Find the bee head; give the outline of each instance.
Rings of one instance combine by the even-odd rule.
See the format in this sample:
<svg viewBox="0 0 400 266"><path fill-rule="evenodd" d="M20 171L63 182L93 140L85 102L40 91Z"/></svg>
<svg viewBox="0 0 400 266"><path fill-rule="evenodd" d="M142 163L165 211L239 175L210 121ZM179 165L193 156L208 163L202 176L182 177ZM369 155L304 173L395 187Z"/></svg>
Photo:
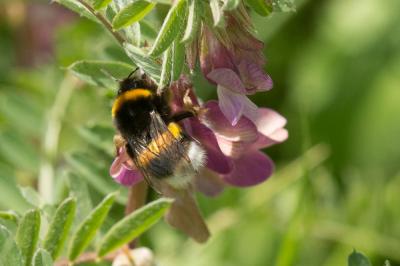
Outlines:
<svg viewBox="0 0 400 266"><path fill-rule="evenodd" d="M137 68L129 74L128 77L127 77L119 82L119 86L118 95L120 95L125 92L131 90L139 88L144 88L145 86L145 81L142 76L145 75L140 73L139 68Z"/></svg>

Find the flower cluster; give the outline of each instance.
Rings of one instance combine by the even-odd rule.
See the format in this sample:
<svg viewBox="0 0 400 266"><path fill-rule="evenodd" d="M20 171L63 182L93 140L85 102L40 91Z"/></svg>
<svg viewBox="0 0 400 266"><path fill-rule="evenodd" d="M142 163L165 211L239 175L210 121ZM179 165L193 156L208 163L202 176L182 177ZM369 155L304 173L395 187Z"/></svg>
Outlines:
<svg viewBox="0 0 400 266"><path fill-rule="evenodd" d="M165 197L171 197L175 199L166 217L170 224L180 229L199 242L205 242L209 236L208 230L197 207L196 202L192 195L192 187L208 196L214 196L221 192L225 186L247 187L258 184L266 180L273 173L274 165L271 159L260 150L284 141L289 136L285 128L286 119L276 112L267 108L259 108L246 96L262 91L266 91L272 88L272 80L263 70L265 63L262 53L263 43L253 36L250 20L242 4L237 10L225 13L226 29L212 27L203 22L199 40L190 46L187 53L187 62L190 68L197 59L194 55L199 54L200 67L205 78L217 86L218 101L212 100L204 103L196 96L195 89L189 79L184 74L169 87L172 97L170 105L172 113L179 113L190 110L197 115L186 118L179 122L184 132L201 145L206 155L205 165L193 179L189 187L183 189L160 185L158 189ZM120 145L110 171L111 176L118 182L126 186L132 186L143 180L143 176L132 162L123 145Z"/></svg>
<svg viewBox="0 0 400 266"><path fill-rule="evenodd" d="M186 133L199 142L205 150L207 157L206 166L195 179L196 188L207 195L217 195L226 184L234 186L244 187L258 184L264 181L272 174L274 167L272 160L259 150L284 141L288 136L285 126L286 119L273 110L266 108L259 108L246 96L257 92L272 89L272 80L263 70L265 62L262 53L263 43L253 36L249 17L244 8L239 8L233 12L226 12L227 25L225 29L212 29L203 23L201 37L198 44L200 52L200 66L205 77L211 82L217 85L218 101L212 100L201 105L189 80L184 75L170 86L173 97L171 104L172 112L178 112L189 108L198 110L198 116L186 119L181 123ZM135 168L123 147L121 147L112 165L110 171L111 176L118 182L129 187L144 179Z"/></svg>

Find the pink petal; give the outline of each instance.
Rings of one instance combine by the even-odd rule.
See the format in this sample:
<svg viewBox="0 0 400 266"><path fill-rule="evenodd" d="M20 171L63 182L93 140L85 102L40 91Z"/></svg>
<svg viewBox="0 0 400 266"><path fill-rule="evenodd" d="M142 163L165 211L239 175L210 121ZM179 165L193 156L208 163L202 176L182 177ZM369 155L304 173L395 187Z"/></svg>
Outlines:
<svg viewBox="0 0 400 266"><path fill-rule="evenodd" d="M231 160L224 155L219 146L214 133L206 126L201 123L196 119L190 119L190 123L185 123L185 128L190 136L200 142L202 147L205 149L207 157L207 167L212 170L218 173L224 174L229 173L232 169L232 164Z"/></svg>
<svg viewBox="0 0 400 266"><path fill-rule="evenodd" d="M257 140L257 129L253 122L245 117L243 117L239 120L235 126L232 126L225 116L222 112L219 106L217 101L209 101L203 106L208 109L206 116L206 124L215 132L222 136L228 140L233 141L240 141L251 142Z"/></svg>
<svg viewBox="0 0 400 266"><path fill-rule="evenodd" d="M207 78L213 81L219 85L232 91L237 93L241 93L245 94L246 93L246 89L243 84L238 74L231 69L225 68L220 68L212 70L209 74L208 72Z"/></svg>
<svg viewBox="0 0 400 266"><path fill-rule="evenodd" d="M238 66L240 76L246 88L248 93L252 94L258 91L264 91L272 89L273 84L272 80L269 75L266 74L262 68L258 65L248 60L243 59Z"/></svg>
<svg viewBox="0 0 400 266"><path fill-rule="evenodd" d="M259 108L258 112L258 116L257 120L253 121L257 127L258 131L262 134L268 137L271 137L277 130L281 129L285 126L287 121L285 118L275 111L271 109L265 108ZM284 138L282 141L285 140Z"/></svg>
<svg viewBox="0 0 400 266"><path fill-rule="evenodd" d="M235 167L232 173L223 176L224 181L234 186L244 187L256 185L266 180L270 176L272 175L274 168L274 164L270 158L262 152L255 150L250 150L250 151L242 156L242 157L235 160Z"/></svg>
<svg viewBox="0 0 400 266"><path fill-rule="evenodd" d="M218 144L223 153L227 156L231 158L237 158L241 157L244 152L249 148L253 146L253 142L234 141L230 141L222 137L217 134L216 136L217 138Z"/></svg>
<svg viewBox="0 0 400 266"><path fill-rule="evenodd" d="M245 96L241 94L235 93L219 85L217 89L217 91L219 102L219 106L221 111L231 124L233 126L235 126L238 122L242 115L244 107L244 104L246 96Z"/></svg>
<svg viewBox="0 0 400 266"><path fill-rule="evenodd" d="M282 128L277 130L273 133L268 136L268 137L260 133L258 139L251 146L255 149L260 149L269 147L275 144L280 143L284 141L288 138L288 132L286 129Z"/></svg>
<svg viewBox="0 0 400 266"><path fill-rule="evenodd" d="M212 171L206 168L202 168L204 169L194 178L194 184L196 189L201 192L207 196L212 196L210 197L216 196L223 191L225 185L219 175Z"/></svg>
<svg viewBox="0 0 400 266"><path fill-rule="evenodd" d="M115 181L122 185L127 186L132 186L138 183L143 180L143 177L139 171L140 170L133 170L128 168L123 165L120 169L120 170L116 175L112 175Z"/></svg>
<svg viewBox="0 0 400 266"><path fill-rule="evenodd" d="M243 100L243 115L252 121L257 121L258 119L259 114L258 109L259 109L257 105L252 102L249 98L245 97Z"/></svg>

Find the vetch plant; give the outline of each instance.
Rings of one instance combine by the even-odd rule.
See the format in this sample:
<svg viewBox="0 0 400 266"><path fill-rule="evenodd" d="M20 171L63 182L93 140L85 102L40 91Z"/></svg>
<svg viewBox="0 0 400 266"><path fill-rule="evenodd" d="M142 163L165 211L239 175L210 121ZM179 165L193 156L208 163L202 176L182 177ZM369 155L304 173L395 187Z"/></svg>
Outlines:
<svg viewBox="0 0 400 266"><path fill-rule="evenodd" d="M290 7L290 2L274 1L213 1L184 0L174 1L166 15L159 30L151 29L151 17L157 9L157 3L150 1L117 1L89 2L68 0L60 3L101 24L110 32L131 60L132 66L122 62L80 61L73 64L69 67L77 76L94 85L110 87L114 79L123 80L136 66L140 68L139 77L148 80L149 86L157 87L156 91L157 95L170 94L170 107L173 114L190 111L194 114L179 121L179 127L205 150L204 167L196 172L189 184L183 187L175 187L161 180L156 190L165 196L175 199L166 217L170 224L182 230L199 242L207 240L209 234L193 196L194 189L214 197L227 185L242 187L259 184L267 179L273 173L274 165L271 159L259 150L286 140L288 134L284 128L286 119L271 109L257 107L247 96L256 93L270 90L273 86L272 79L264 72L265 60L262 55L263 43L255 37L255 32L249 14L249 7L261 15L265 16L285 5ZM143 166L139 165L129 153L128 140L120 137L116 145L116 157L110 168L110 174L118 183L131 188L129 201L135 206L137 201L143 203L146 193L137 187L143 182L144 177L151 186L159 182L143 174ZM213 100L205 102L197 97L196 91L201 89L194 86L191 80L192 73L196 71L198 63L204 77L217 87L218 101ZM161 146L155 152L149 143L147 144L155 155L159 157ZM120 104L113 103L118 109Z"/></svg>
<svg viewBox="0 0 400 266"><path fill-rule="evenodd" d="M151 86L153 95L168 95L168 110L173 115L186 114L172 123L162 122L177 141L179 135L198 146L194 153L202 154L198 162L184 158L186 163L196 170L190 180L182 185L175 186L162 179L147 176L130 152L126 140L117 137L115 155L111 144L113 135L121 136L121 132L116 132L108 126L90 125L79 129L78 133L91 145L107 156L115 156L109 170L111 178L97 178L105 175L104 167L82 153L69 153L65 159L67 165L68 195L59 205L53 205L50 201L52 192L45 188L52 185L51 174L39 179L42 189L48 192L44 200L33 192L23 194L34 207L23 215L11 212L0 213L0 218L7 220L17 227L15 239L11 238L12 232L4 226L0 226L1 262L5 265L66 265L99 260L113 261L116 266L127 260L134 265L134 257L141 252L137 249L130 250L135 244L134 240L165 216L168 223L184 232L198 242L206 242L210 234L193 194L198 191L208 196L217 196L226 186L245 187L260 184L273 174L274 162L260 150L287 140L286 118L272 110L256 106L247 96L270 90L273 85L271 77L264 71L265 61L262 52L264 44L256 38L249 11L267 17L271 12L292 10L291 1L185 0L172 1L157 28L152 27L167 3L147 0L57 0L57 2L104 27L115 41L113 47L124 54L120 61L101 58L77 61L68 67L69 71L91 85L112 89L112 99L116 96L116 81L124 81L137 67L140 79L146 79ZM201 99L197 94L201 89L192 79L197 72L215 88L218 99L211 100ZM62 108L55 110L54 119L61 118L77 81L69 82L71 77L67 76L66 85L59 95ZM106 224L114 204L126 205L125 217ZM92 206L86 181L97 192L106 196L96 206ZM145 147L152 152L151 158L159 156L164 148L156 139ZM146 204L148 185L154 188L163 197ZM52 158L44 160L46 168L54 163ZM49 148L49 154L57 143L56 139ZM129 188L129 193L120 188L120 184ZM151 252L145 255L153 260ZM108 193L116 189L121 193Z"/></svg>

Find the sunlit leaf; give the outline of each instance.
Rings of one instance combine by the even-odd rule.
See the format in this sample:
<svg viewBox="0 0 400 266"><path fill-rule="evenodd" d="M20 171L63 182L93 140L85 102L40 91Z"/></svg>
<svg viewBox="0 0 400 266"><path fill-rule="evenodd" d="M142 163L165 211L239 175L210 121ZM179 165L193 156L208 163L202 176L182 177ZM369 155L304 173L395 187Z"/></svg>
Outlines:
<svg viewBox="0 0 400 266"><path fill-rule="evenodd" d="M240 2L239 0L224 0L224 2L223 9L228 11L233 10L237 8Z"/></svg>
<svg viewBox="0 0 400 266"><path fill-rule="evenodd" d="M210 7L213 20L213 25L216 27L220 27L224 25L224 21L223 12L222 8L219 3L219 0L210 0Z"/></svg>
<svg viewBox="0 0 400 266"><path fill-rule="evenodd" d="M117 83L115 79L122 79L126 77L133 71L135 67L131 65L121 62L115 61L108 61L86 60L82 60L74 63L68 67L74 74L83 80L93 85L104 87L116 87Z"/></svg>
<svg viewBox="0 0 400 266"><path fill-rule="evenodd" d="M57 209L53 218L51 222L42 247L50 253L52 258L55 259L59 256L64 246L65 242L67 238L75 215L76 205L76 199L72 198L68 198L63 201Z"/></svg>
<svg viewBox="0 0 400 266"><path fill-rule="evenodd" d="M147 74L158 83L160 79L161 73L161 64L157 63L154 59L147 57L142 51L142 50L130 44L125 43L124 46L127 54L133 61L136 65L143 69L146 74Z"/></svg>
<svg viewBox="0 0 400 266"><path fill-rule="evenodd" d="M262 16L268 16L272 11L272 7L269 2L268 2L264 0L245 0L245 3L249 6L250 6L252 10L253 10L257 13Z"/></svg>
<svg viewBox="0 0 400 266"><path fill-rule="evenodd" d="M92 0L94 9L97 10L107 7L112 1L113 0Z"/></svg>
<svg viewBox="0 0 400 266"><path fill-rule="evenodd" d="M368 258L363 255L364 254L357 252L355 249L350 255L348 258L348 266L371 266L371 264L368 259Z"/></svg>
<svg viewBox="0 0 400 266"><path fill-rule="evenodd" d="M182 30L186 15L187 11L186 7L187 5L187 0L179 0L169 11L166 17L158 35L154 43L150 52L150 55L156 57L158 56L168 48L174 40L179 35Z"/></svg>
<svg viewBox="0 0 400 266"><path fill-rule="evenodd" d="M41 219L39 210L29 210L22 218L19 224L16 234L16 242L21 251L22 256L24 261L24 265L30 266L39 238L39 235Z"/></svg>
<svg viewBox="0 0 400 266"><path fill-rule="evenodd" d="M169 83L171 79L172 58L173 56L173 49L169 48L164 52L162 68L161 76L159 84L159 88L163 89Z"/></svg>
<svg viewBox="0 0 400 266"><path fill-rule="evenodd" d="M35 253L33 260L32 266L53 266L53 261L51 256L49 252L43 249L39 248Z"/></svg>
<svg viewBox="0 0 400 266"><path fill-rule="evenodd" d="M161 198L141 208L129 215L124 218L112 227L103 238L99 247L98 254L100 257L104 256L110 252L127 243L135 238L147 230L157 222L163 215L170 206L172 202L172 200L164 198Z"/></svg>
<svg viewBox="0 0 400 266"><path fill-rule="evenodd" d="M73 261L81 254L90 243L95 236L98 230L103 223L111 207L114 202L116 196L115 192L107 196L90 214L80 225L77 230L74 234L72 238L71 243L69 250L69 259Z"/></svg>
<svg viewBox="0 0 400 266"><path fill-rule="evenodd" d="M56 2L66 7L75 12L81 16L85 17L97 23L100 23L96 17L83 5L78 1L76 0L54 0L54 2Z"/></svg>
<svg viewBox="0 0 400 266"><path fill-rule="evenodd" d="M175 40L171 49L173 49L172 62L171 77L171 81L173 81L177 80L182 72L185 62L185 45L178 41L180 40Z"/></svg>
<svg viewBox="0 0 400 266"><path fill-rule="evenodd" d="M2 225L0 225L0 265L5 265L20 266L24 265L23 263L23 259L21 253L16 244L11 234L8 230L7 228Z"/></svg>
<svg viewBox="0 0 400 266"><path fill-rule="evenodd" d="M202 12L200 3L198 2L201 0L191 0L189 5L188 12L187 22L185 31L184 35L182 39L182 42L188 42L194 39L199 30L201 22L201 12Z"/></svg>
<svg viewBox="0 0 400 266"><path fill-rule="evenodd" d="M126 27L134 23L139 21L143 18L155 7L156 3L144 0L138 0L133 2L126 6L117 13L112 22L113 28L118 30L119 29Z"/></svg>
<svg viewBox="0 0 400 266"><path fill-rule="evenodd" d="M0 219L8 220L13 222L17 224L19 219L19 217L17 213L13 211L0 211Z"/></svg>
<svg viewBox="0 0 400 266"><path fill-rule="evenodd" d="M68 172L67 177L69 185L70 195L71 196L77 199L76 215L75 216L74 226L80 224L82 220L88 216L92 209L92 204L87 184L83 178L81 178L75 174Z"/></svg>

